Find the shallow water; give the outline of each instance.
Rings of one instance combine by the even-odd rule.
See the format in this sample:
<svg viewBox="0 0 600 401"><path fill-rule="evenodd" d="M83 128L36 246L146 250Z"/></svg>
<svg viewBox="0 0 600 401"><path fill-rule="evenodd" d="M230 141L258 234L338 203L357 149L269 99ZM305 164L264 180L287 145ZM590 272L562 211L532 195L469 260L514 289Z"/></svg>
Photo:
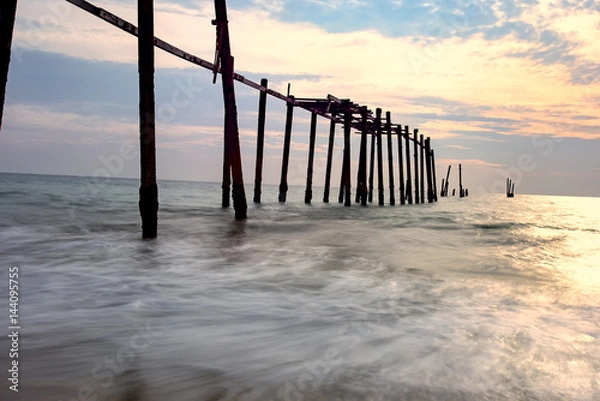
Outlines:
<svg viewBox="0 0 600 401"><path fill-rule="evenodd" d="M221 210L219 184L184 182L160 182L159 239L141 241L137 205L137 180L116 179L98 182L86 178L0 174L0 252L6 284L9 266L20 267L20 399L29 400L331 400L600 400L600 203L599 199L518 195L512 200L500 195L472 195L466 199L446 198L435 204L360 208L321 203L318 189L312 206L303 204L303 188L291 188L286 205L277 204L276 187L265 187L262 205L249 204L249 221L234 222L232 209ZM8 338L0 339L1 366L7 366ZM0 299L8 300L7 285L1 285ZM2 398L12 397L3 378ZM3 313L2 325L8 327L7 313Z"/></svg>

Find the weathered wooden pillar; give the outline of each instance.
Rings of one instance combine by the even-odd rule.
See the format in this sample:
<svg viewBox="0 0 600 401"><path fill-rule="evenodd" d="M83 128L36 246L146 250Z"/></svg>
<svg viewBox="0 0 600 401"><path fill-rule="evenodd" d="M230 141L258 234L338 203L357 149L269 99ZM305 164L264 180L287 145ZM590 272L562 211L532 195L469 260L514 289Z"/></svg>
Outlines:
<svg viewBox="0 0 600 401"><path fill-rule="evenodd" d="M349 105L346 105L344 116L344 163L343 176L344 194L345 200L344 205L347 207L351 206L351 133L352 111L349 107Z"/></svg>
<svg viewBox="0 0 600 401"><path fill-rule="evenodd" d="M386 122L387 142L388 164L388 170L390 190L390 205L395 205L395 194L394 175L393 156L392 137L391 114L388 110L386 113Z"/></svg>
<svg viewBox="0 0 600 401"><path fill-rule="evenodd" d="M357 197L356 201L361 203L361 205L366 206L367 204L368 193L367 182L367 139L368 121L367 108L362 106L361 111L361 137L359 159L359 165L357 177Z"/></svg>
<svg viewBox="0 0 600 401"><path fill-rule="evenodd" d="M406 159L407 174L406 189L406 197L409 204L413 204L413 199L411 187L412 183L411 170L410 145L409 140L409 126L405 126L405 134L404 132Z"/></svg>
<svg viewBox="0 0 600 401"><path fill-rule="evenodd" d="M443 189L443 196L445 197L449 196L448 195L449 177L451 169L451 165L449 165L447 171L445 182Z"/></svg>
<svg viewBox="0 0 600 401"><path fill-rule="evenodd" d="M433 191L432 167L430 141L429 137L425 139L425 150L426 166L427 188L427 202L432 203L434 198Z"/></svg>
<svg viewBox="0 0 600 401"><path fill-rule="evenodd" d="M461 199L464 195L464 192L462 184L462 167L460 163L459 165L459 196Z"/></svg>
<svg viewBox="0 0 600 401"><path fill-rule="evenodd" d="M378 204L383 207L384 203L384 195L383 172L383 166L382 143L382 121L381 123L382 109L377 107L376 112L376 137L377 149L378 183Z"/></svg>
<svg viewBox="0 0 600 401"><path fill-rule="evenodd" d="M374 177L374 167L376 140L376 134L372 130L371 134L370 163L369 179L368 200L369 204L373 202Z"/></svg>
<svg viewBox="0 0 600 401"><path fill-rule="evenodd" d="M432 164L433 180L433 199L436 203L438 201L437 182L437 178L435 160L435 153L433 149L431 149L431 160Z"/></svg>
<svg viewBox="0 0 600 401"><path fill-rule="evenodd" d="M236 220L247 219L247 206L243 178L237 116L237 111L234 87L234 59L231 54L226 4L225 0L215 0L215 8L216 18L213 22L217 29L217 41L218 59L220 63L225 113L224 124L224 154L224 167L227 167L227 174L224 173L223 192L228 192L229 174L231 174L233 183L232 188L232 194ZM152 36L152 45L154 39Z"/></svg>
<svg viewBox="0 0 600 401"><path fill-rule="evenodd" d="M264 153L264 140L266 116L266 99L267 95L266 91L260 91L259 100L258 122L257 137L257 143L255 169L254 196L253 200L256 204L261 202L262 184L263 155ZM268 86L268 80L264 78L261 81L261 86L266 89Z"/></svg>
<svg viewBox="0 0 600 401"><path fill-rule="evenodd" d="M324 190L323 203L329 203L331 177L332 160L334 143L335 131L335 113L334 113L331 120L330 125L327 156L326 167L326 174L325 179Z"/></svg>
<svg viewBox="0 0 600 401"><path fill-rule="evenodd" d="M155 118L154 69L154 19L153 0L138 0L138 24L139 28L138 43L139 98L140 126L140 145L141 183L139 191L139 207L142 223L142 238L147 239L157 237L158 190L156 180Z"/></svg>
<svg viewBox="0 0 600 401"><path fill-rule="evenodd" d="M419 146L418 137L418 129L415 128L413 132L414 150L414 159L415 181L415 186L414 190L415 198L415 203L418 204L420 203L419 193L420 189L419 184L419 153L418 144Z"/></svg>
<svg viewBox="0 0 600 401"><path fill-rule="evenodd" d="M425 170L424 166L425 162L425 152L424 139L423 135L420 135L420 197L421 203L425 203Z"/></svg>
<svg viewBox="0 0 600 401"><path fill-rule="evenodd" d="M310 133L309 146L309 155L308 160L307 175L305 195L305 203L311 203L312 197L312 182L313 176L314 156L315 148L316 136L317 114L313 112L311 115Z"/></svg>
<svg viewBox="0 0 600 401"><path fill-rule="evenodd" d="M279 202L285 203L287 198L287 194L288 188L287 178L289 163L289 158L291 142L291 137L293 118L294 105L293 101L291 102L287 102L287 109L285 126L284 143L283 155L282 164L282 169L280 182L279 189L279 194L278 198Z"/></svg>
<svg viewBox="0 0 600 401"><path fill-rule="evenodd" d="M399 156L398 154L399 174L399 186L400 204L403 205L405 204L405 186L404 182L403 163L403 157L402 134L402 128L399 124L396 127L396 132L398 140L398 148Z"/></svg>
<svg viewBox="0 0 600 401"><path fill-rule="evenodd" d="M445 180L446 179L442 178L441 187L442 188L441 191L440 196L443 197L444 197L444 190L445 184Z"/></svg>
<svg viewBox="0 0 600 401"><path fill-rule="evenodd" d="M6 87L8 76L11 54L12 41L17 4L17 0L3 0L0 4L0 131L2 126L3 114L5 99Z"/></svg>
<svg viewBox="0 0 600 401"><path fill-rule="evenodd" d="M340 182L338 194L338 203L344 203L345 185L345 179L344 175L346 168L347 160L345 157L345 149L343 149L342 154L342 166L340 178Z"/></svg>

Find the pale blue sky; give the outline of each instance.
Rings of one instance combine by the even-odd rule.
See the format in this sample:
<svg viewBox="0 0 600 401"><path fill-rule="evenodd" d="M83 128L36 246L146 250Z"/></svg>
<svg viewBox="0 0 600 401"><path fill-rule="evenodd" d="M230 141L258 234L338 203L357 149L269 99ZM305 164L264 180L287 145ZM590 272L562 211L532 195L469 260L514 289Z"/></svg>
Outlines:
<svg viewBox="0 0 600 401"><path fill-rule="evenodd" d="M600 196L600 90L600 5L591 1L434 1L430 2L341 0L335 1L229 1L232 46L238 72L258 82L263 77L269 78L272 87L284 93L289 81L294 95L301 97L324 97L328 94L391 111L394 121L417 128L430 137L438 159L438 179L450 163L464 165L466 183L473 192L488 192L509 174L517 181L518 192ZM19 3L3 130L0 136L0 171L60 174L93 175L126 143L137 146L137 76L135 39L61 0L33 1ZM211 85L211 72L183 63L157 50L156 69L158 176L166 179L219 180L222 148L222 102L220 85ZM214 53L213 3L209 1L171 1L156 1L156 35L210 61ZM258 93L238 84L237 89L246 183L252 184ZM275 184L279 177L285 108L281 101L269 98L264 180ZM306 168L309 114L297 109L292 140L294 144L290 169L292 183L303 184ZM315 184L322 185L328 123L319 119ZM135 22L135 1L107 1L93 3ZM138 177L138 159L126 161L116 176ZM341 160L341 141L337 141L336 172Z"/></svg>

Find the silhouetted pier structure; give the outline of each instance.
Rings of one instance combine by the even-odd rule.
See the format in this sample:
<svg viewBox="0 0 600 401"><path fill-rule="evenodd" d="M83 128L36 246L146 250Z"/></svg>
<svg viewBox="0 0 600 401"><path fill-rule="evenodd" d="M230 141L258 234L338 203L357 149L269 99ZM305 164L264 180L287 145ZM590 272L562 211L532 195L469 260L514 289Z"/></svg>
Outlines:
<svg viewBox="0 0 600 401"><path fill-rule="evenodd" d="M215 18L212 22L217 32L217 43L214 62L210 62L180 49L154 36L154 19L153 0L138 0L138 22L139 28L115 15L84 0L65 0L70 3L138 38L140 109L140 146L141 156L140 211L144 238L155 238L157 233L158 191L156 180L154 69L154 46L186 61L212 71L214 84L219 73L222 81L224 105L224 143L222 189L222 206L227 208L232 197L236 220L246 219L247 207L242 170L234 80L259 91L258 119L253 202L261 203L265 124L266 118L267 95L285 102L287 107L278 200L283 203L287 201L288 183L287 179L295 108L311 112L305 203L311 203L313 198L314 157L318 116L330 121L323 202L329 202L334 141L337 125L343 126L343 157L338 200L346 206L351 206L351 173L352 169L351 150L351 137L353 129L361 136L357 175L355 202L364 206L373 202L374 174L377 169L378 205L383 206L385 202L385 185L383 181L383 136L386 136L388 188L389 205L396 205L394 141L397 140L398 196L401 205L437 201L435 155L430 139L414 128L411 135L410 126L393 123L390 111L386 112L383 120L383 110L379 107L374 112L366 106L328 94L325 98L300 98L289 94L285 95L268 88L267 78L256 83L235 72L229 37L226 0L215 0ZM2 2L0 9L1 30L0 71L6 84L16 0ZM450 167L442 184L442 196L447 196ZM460 196L467 195L462 186L462 168L459 164ZM411 157L410 140L414 143ZM366 160L370 152L370 163Z"/></svg>
<svg viewBox="0 0 600 401"><path fill-rule="evenodd" d="M507 178L506 187L506 196L510 198L514 197L515 185L515 183L509 178Z"/></svg>

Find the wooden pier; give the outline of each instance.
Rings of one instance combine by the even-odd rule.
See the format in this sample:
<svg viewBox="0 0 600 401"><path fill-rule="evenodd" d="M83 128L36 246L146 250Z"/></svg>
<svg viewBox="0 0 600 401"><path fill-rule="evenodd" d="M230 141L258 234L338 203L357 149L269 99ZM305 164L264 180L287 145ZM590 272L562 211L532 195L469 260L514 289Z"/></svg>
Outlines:
<svg viewBox="0 0 600 401"><path fill-rule="evenodd" d="M256 83L235 72L229 33L226 0L215 0L215 18L212 22L216 29L216 46L215 59L212 63L178 48L154 36L154 0L138 0L138 27L103 9L83 0L65 0L77 7L138 38L141 176L139 205L144 239L157 237L158 191L156 180L156 150L154 80L154 48L158 47L166 52L212 72L214 84L221 74L224 108L222 207L229 207L232 197L236 220L247 219L247 205L243 176L234 80L259 91L258 119L253 203L262 202L262 176L267 97L273 97L287 104L278 199L282 203L287 202L288 184L288 173L294 113L297 108L310 113L309 145L304 203L311 203L313 198L314 158L318 116L329 121L329 132L323 202L329 202L335 133L338 125L343 127L343 156L338 201L348 207L352 204L351 174L352 170L351 136L353 130L361 136L354 202L364 206L373 202L374 178L377 169L377 204L382 207L385 203L383 152L383 136L385 136L387 153L388 199L390 205L395 205L398 198L400 205L437 202L438 198L436 178L435 156L430 137L424 137L416 127L411 133L408 125L393 123L391 111L386 111L384 121L382 108L376 108L374 113L368 106L329 94L322 98L299 98L288 94L284 95L269 88L267 78ZM6 0L0 7L0 73L2 77L2 97L8 71L11 41L17 0ZM440 196L448 196L449 167L445 180L442 180ZM462 186L462 166L459 165L460 197L467 195ZM398 175L398 197L396 197L396 163ZM393 156L397 147L397 157ZM412 157L410 140L413 146Z"/></svg>

